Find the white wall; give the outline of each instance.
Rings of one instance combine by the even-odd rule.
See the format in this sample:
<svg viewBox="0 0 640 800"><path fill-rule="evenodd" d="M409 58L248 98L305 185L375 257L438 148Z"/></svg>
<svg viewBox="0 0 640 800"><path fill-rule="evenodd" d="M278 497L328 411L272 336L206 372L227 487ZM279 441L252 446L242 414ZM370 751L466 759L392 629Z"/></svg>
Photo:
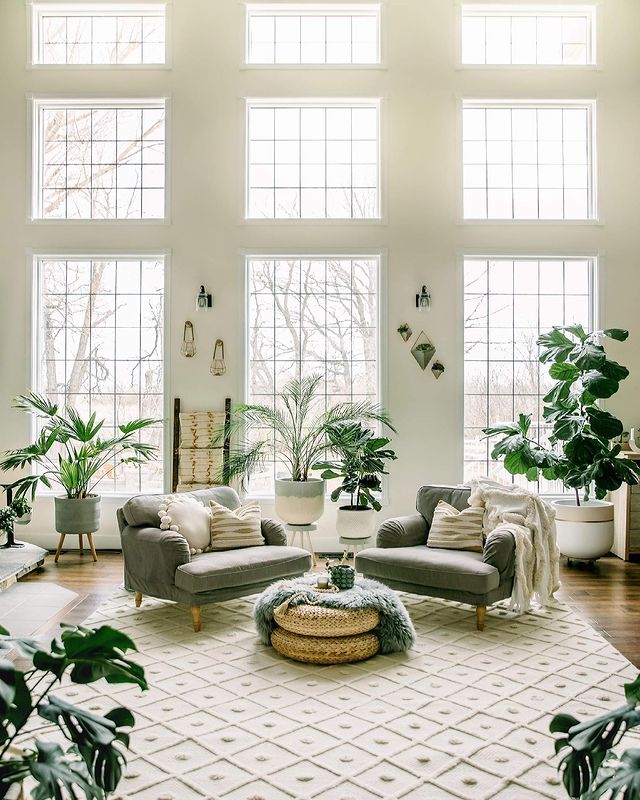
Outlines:
<svg viewBox="0 0 640 800"><path fill-rule="evenodd" d="M640 228L638 221L640 98L638 79L640 75L640 3L636 0L601 0L598 35L601 69L456 69L457 9L453 0L388 0L384 9L386 68L369 70L242 70L243 6L238 0L173 0L172 70L32 70L26 67L26 21L24 0L0 0L0 449L25 444L28 422L9 406L12 397L28 388L28 322L30 274L25 264L27 249L172 249L169 344L171 351L170 398L179 394L186 409L220 408L226 395L240 400L242 381L242 249L387 250L388 260L385 339L388 353L386 403L400 430L384 516L411 512L417 487L426 482L458 482L461 478L462 442L461 286L458 255L465 251L572 254L600 253L601 323L630 328L630 342L610 348L632 371L612 405L627 425L640 424L640 327L638 323ZM166 225L26 223L27 100L28 93L171 96L171 223ZM383 98L384 204L388 215L382 224L243 223L244 101L246 96L371 96ZM600 224L460 224L458 216L459 172L459 109L461 97L516 98L596 98ZM419 369L395 329L403 321L431 336L448 371L437 381ZM32 525L20 536L50 545L54 542L51 500L41 499ZM216 337L225 339L228 372L219 379L209 375L210 350ZM188 361L179 354L184 319L195 321L199 354ZM99 546L118 546L112 500L105 502ZM214 311L194 316L194 297L201 282L214 292ZM433 309L428 315L416 314L413 296L423 282L433 291ZM323 519L318 543L327 548L334 541L332 508Z"/></svg>

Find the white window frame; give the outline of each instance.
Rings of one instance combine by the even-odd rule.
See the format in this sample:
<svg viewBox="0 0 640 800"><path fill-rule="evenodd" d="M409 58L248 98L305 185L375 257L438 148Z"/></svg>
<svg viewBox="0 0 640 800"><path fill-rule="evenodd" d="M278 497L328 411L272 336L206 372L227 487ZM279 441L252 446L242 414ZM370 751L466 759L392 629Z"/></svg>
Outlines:
<svg viewBox="0 0 640 800"><path fill-rule="evenodd" d="M136 70L164 70L171 69L171 56L170 41L172 0L134 0L130 2L124 0L61 0L26 0L27 22L27 68L37 70ZM73 16L138 16L146 10L161 13L165 19L165 30L164 61L160 63L125 64L121 63L111 64L92 63L88 64L51 64L43 62L41 54L42 41L40 33L41 19L43 13L60 12L73 12Z"/></svg>
<svg viewBox="0 0 640 800"><path fill-rule="evenodd" d="M377 327L377 348L378 380L377 387L378 401L381 406L386 407L388 380L387 338L384 334L387 324L387 253L386 249L376 248L349 251L325 249L320 251L301 248L288 250L262 248L242 250L240 254L240 263L243 279L242 294L239 317L241 321L242 361L243 365L241 395L244 403L249 401L249 383L250 379L249 356L250 352L249 339L250 324L249 271L249 262L253 259L311 259L315 258L330 259L376 259L378 263L377 280L378 278ZM386 476L383 480L382 504L387 505L390 501L389 482ZM251 494L252 499L272 501L275 495L271 493L267 494ZM326 497L330 496L327 490Z"/></svg>
<svg viewBox="0 0 640 800"><path fill-rule="evenodd" d="M461 387L459 413L459 429L462 433L458 447L458 458L460 481L464 481L465 463L465 408L466 396L464 380L465 376L465 313L464 309L465 285L465 260L505 260L542 261L546 260L579 261L590 261L589 311L593 331L599 327L602 314L601 277L604 259L604 253L584 250L577 248L570 251L541 251L529 252L495 249L469 249L459 250L457 254L457 282L459 302L459 343L460 365L457 371L457 379ZM549 498L562 496L567 493L550 493L542 495Z"/></svg>
<svg viewBox="0 0 640 800"><path fill-rule="evenodd" d="M28 348L27 357L29 386L36 387L38 383L39 355L39 310L40 306L39 293L39 262L43 260L132 260L161 259L164 263L163 344L163 440L161 455L163 466L163 488L165 492L171 491L172 443L169 431L169 421L171 417L170 399L171 361L170 333L171 265L171 250L161 248L142 251L129 250L125 251L105 249L98 251L60 249L49 248L26 250L26 262L30 285L30 292L27 313L27 336ZM30 435L34 441L37 434L37 423L35 418L30 415ZM38 491L40 495L51 496L59 493L59 489L55 488L48 490L42 486ZM114 492L103 495L109 498L129 498L131 494Z"/></svg>
<svg viewBox="0 0 640 800"><path fill-rule="evenodd" d="M28 163L27 174L27 222L42 225L60 224L137 225L166 225L170 223L171 194L170 175L171 151L170 128L170 98L165 96L157 97L109 97L52 97L40 95L27 95L28 112L31 141L31 156ZM47 108L77 106L86 106L92 108L110 108L129 107L136 108L155 107L163 105L165 112L164 200L164 216L155 218L46 218L41 216L42 167L44 163L41 157L41 111Z"/></svg>
<svg viewBox="0 0 640 800"><path fill-rule="evenodd" d="M332 70L336 69L355 70L367 70L386 69L384 33L383 6L380 2L367 2L367 0L346 0L342 2L327 3L291 2L264 3L250 2L245 3L245 17L243 47L242 69L279 70ZM285 15L292 16L327 15L336 16L351 16L359 11L365 11L376 15L378 32L377 43L377 60L373 62L361 63L346 62L342 63L266 63L250 62L248 59L250 47L250 19L251 15L260 16Z"/></svg>
<svg viewBox="0 0 640 800"><path fill-rule="evenodd" d="M486 226L497 225L566 226L603 225L598 202L597 120L597 101L593 99L509 99L462 97L459 101L458 124L458 219L459 225L475 225ZM535 108L570 108L572 107L587 109L588 119L587 141L589 153L588 162L588 172L591 191L588 199L591 216L584 218L568 219L544 218L466 218L464 214L464 136L463 113L466 108Z"/></svg>
<svg viewBox="0 0 640 800"><path fill-rule="evenodd" d="M386 211L384 182L382 112L382 97L335 98L327 97L311 98L307 97L297 98L246 97L244 115L244 193L241 217L242 223L252 225L364 225L378 225L386 223ZM249 119L251 107L290 107L297 108L303 105L322 108L326 106L339 107L376 106L377 113L377 215L373 217L280 217L266 218L249 216L249 204L250 132Z"/></svg>
<svg viewBox="0 0 640 800"><path fill-rule="evenodd" d="M504 4L489 3L461 2L457 3L456 50L456 69L461 70L536 70L591 71L600 69L600 46L597 33L600 26L599 2L575 4L571 3L557 4L516 3L512 2ZM476 64L462 62L462 45L463 19L467 13L474 16L483 16L488 13L494 16L498 15L507 17L528 16L589 16L589 40L587 44L591 60L584 64L565 64L561 63L551 64Z"/></svg>

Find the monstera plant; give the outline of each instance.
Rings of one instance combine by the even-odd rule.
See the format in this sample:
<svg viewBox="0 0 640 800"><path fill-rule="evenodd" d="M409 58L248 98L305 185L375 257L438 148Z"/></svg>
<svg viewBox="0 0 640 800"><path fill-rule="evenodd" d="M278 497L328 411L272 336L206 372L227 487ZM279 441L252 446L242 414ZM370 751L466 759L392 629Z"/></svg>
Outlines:
<svg viewBox="0 0 640 800"><path fill-rule="evenodd" d="M147 686L143 668L126 657L127 652L137 648L128 636L108 626L96 628L65 626L59 640L53 640L48 648L43 648L39 640L12 638L5 629L0 628L0 652L15 649L30 663L26 670L19 669L13 662L0 658L0 799L10 796L9 791L24 783L35 785L32 796L36 800L60 800L64 798L103 800L118 787L126 761L125 751L129 742L129 730L134 724L134 717L127 708L118 707L101 716L69 703L51 692L67 674L73 683L88 684L103 678L110 684L134 684L145 690ZM25 741L27 728L32 729L35 715L39 717L56 737L56 741L30 737ZM60 736L67 742L64 746L59 743Z"/></svg>
<svg viewBox="0 0 640 800"><path fill-rule="evenodd" d="M608 357L602 342L606 337L623 343L628 337L628 331L616 328L587 332L581 325L554 328L538 338L541 363L549 365L549 374L554 383L544 398L543 420L551 426L550 447L541 446L530 434L531 415L520 414L517 422L494 426L483 430L487 437L501 436L492 449L493 459L504 458L504 468L513 475L525 475L531 482L539 479L558 480L575 494L575 500L565 498L556 502L559 547L566 556L592 560L609 551L613 537L613 505L604 501L608 493L619 488L623 483L636 484L640 479L640 464L620 457L621 446L610 441L623 433L623 424L617 417L600 407L599 402L613 396L629 373L627 368Z"/></svg>
<svg viewBox="0 0 640 800"><path fill-rule="evenodd" d="M627 731L640 725L640 675L632 682L625 685L626 704L597 718L583 722L568 714L560 713L555 715L550 725L551 732L563 734L556 741L556 752L563 753L560 765L563 782L569 797L584 800L598 800L605 797L609 800L640 800L640 748L627 749L619 755L613 751Z"/></svg>

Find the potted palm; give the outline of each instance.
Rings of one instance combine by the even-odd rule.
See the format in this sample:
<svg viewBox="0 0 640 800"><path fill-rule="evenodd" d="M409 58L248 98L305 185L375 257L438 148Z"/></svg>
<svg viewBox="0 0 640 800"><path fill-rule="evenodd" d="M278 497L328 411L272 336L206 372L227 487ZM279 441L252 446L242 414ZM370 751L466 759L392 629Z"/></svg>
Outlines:
<svg viewBox="0 0 640 800"><path fill-rule="evenodd" d="M524 474L529 481L536 481L541 476L549 480L560 480L566 489L575 495L554 501L556 511L557 541L560 551L569 558L593 560L607 553L613 542L613 504L605 500L607 494L625 483L632 485L640 482L640 463L618 457L622 446L611 441L623 433L623 425L619 419L598 406L599 400L612 397L629 373L627 368L609 359L601 342L604 337L624 342L628 336L627 330L609 329L588 333L580 325L557 327L538 338L541 363L550 363L549 374L555 383L544 397L543 419L552 426L549 448L542 446L529 435L531 415L520 414L517 422L495 426L484 430L485 437L500 436L492 451L492 459L504 458L504 468L513 475Z"/></svg>
<svg viewBox="0 0 640 800"><path fill-rule="evenodd" d="M312 465L325 453L328 431L335 425L350 421L360 421L390 425L388 414L378 405L368 401L338 403L330 408L318 411L321 374L291 380L284 387L278 399L283 408L275 408L259 404L244 404L235 409L231 425L227 427L227 434L238 430L269 429L271 435L244 443L230 453L217 479L225 484L239 478L244 487L247 478L271 459L286 465L288 476L275 478L275 511L285 523L301 525L313 523L322 516L324 508L325 480L311 476Z"/></svg>
<svg viewBox="0 0 640 800"><path fill-rule="evenodd" d="M138 419L118 426L118 434L103 439L100 434L104 422L97 421L95 412L85 422L73 408L68 407L60 414L58 406L41 395L31 393L16 399L15 407L37 416L40 421L40 432L35 442L27 447L6 452L0 461L0 469L5 471L28 468L34 470L29 474L16 480L11 487L15 492L16 502L28 494L34 499L40 483L51 490L53 484L60 485L66 494L55 497L55 527L58 532L67 534L95 532L100 528L100 496L94 492L99 481L115 467L125 463L140 464L155 457L156 446L138 441L138 432L158 422L152 419Z"/></svg>
<svg viewBox="0 0 640 800"><path fill-rule="evenodd" d="M349 503L338 507L336 527L340 537L350 539L366 539L372 534L374 523L374 513L381 509L381 505L376 496L382 489L382 476L386 474L385 462L397 459L395 452L386 446L391 442L388 438L376 436L374 432L358 422L342 422L331 425L327 431L328 448L337 459L324 461L314 464L313 469L322 471L320 476L325 480L340 478L342 483L331 493L332 501L337 502L345 493L349 498Z"/></svg>

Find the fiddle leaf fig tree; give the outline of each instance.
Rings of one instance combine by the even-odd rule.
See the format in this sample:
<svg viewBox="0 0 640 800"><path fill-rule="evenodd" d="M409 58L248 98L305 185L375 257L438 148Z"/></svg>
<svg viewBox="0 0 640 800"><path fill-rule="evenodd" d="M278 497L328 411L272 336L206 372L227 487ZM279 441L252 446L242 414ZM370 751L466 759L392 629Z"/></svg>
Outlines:
<svg viewBox="0 0 640 800"><path fill-rule="evenodd" d="M611 440L623 433L623 424L617 417L599 407L598 400L611 398L629 373L626 367L608 358L602 342L605 337L623 342L628 338L628 330L613 328L587 333L581 325L554 328L536 339L541 348L540 363L549 364L549 375L555 383L544 397L543 419L552 429L549 448L541 445L530 435L531 415L521 413L516 422L486 428L483 432L486 437L501 437L492 448L492 459L504 458L504 466L508 473L525 475L528 480L535 481L542 477L548 480L560 480L566 488L575 491L576 501L580 506L580 491L585 501L589 499L593 487L596 499L601 499L624 483L633 484L640 482L640 464L634 461L618 458L621 449L619 444L612 446Z"/></svg>

